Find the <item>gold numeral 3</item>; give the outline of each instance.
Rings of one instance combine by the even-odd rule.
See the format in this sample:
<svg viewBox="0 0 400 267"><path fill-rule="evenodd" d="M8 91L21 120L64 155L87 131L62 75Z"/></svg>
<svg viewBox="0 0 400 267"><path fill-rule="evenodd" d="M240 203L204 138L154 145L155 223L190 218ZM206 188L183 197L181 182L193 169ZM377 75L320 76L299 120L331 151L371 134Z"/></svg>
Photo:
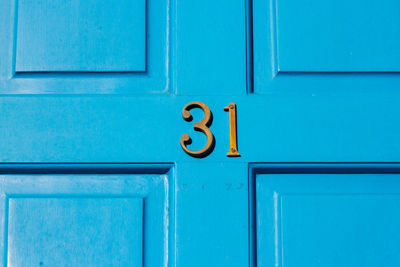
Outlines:
<svg viewBox="0 0 400 267"><path fill-rule="evenodd" d="M182 114L184 121L191 121L193 118L190 112L191 109L195 108L199 108L203 110L204 116L202 120L194 123L194 130L202 132L206 135L207 139L207 143L206 143L205 147L199 150L195 151L188 149L186 145L191 143L192 141L189 135L185 133L181 136L180 141L181 146L184 151L191 156L200 158L206 156L212 152L215 142L214 136L211 131L208 127L211 125L212 119L212 114L209 108L205 103L198 101L192 101L186 105L183 109Z"/></svg>

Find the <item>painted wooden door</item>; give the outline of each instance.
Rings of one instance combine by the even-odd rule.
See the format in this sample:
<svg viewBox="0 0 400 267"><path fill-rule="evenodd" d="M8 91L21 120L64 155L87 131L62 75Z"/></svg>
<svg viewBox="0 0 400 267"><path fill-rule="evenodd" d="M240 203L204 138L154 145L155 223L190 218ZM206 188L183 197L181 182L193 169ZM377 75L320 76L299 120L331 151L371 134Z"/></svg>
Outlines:
<svg viewBox="0 0 400 267"><path fill-rule="evenodd" d="M205 0L201 1L155 0L5 0L0 2L0 252L1 266L285 266L398 266L400 262L399 232L400 186L399 91L400 2L393 0L374 1L300 0ZM193 157L184 152L179 140L185 132L192 138L191 150L199 150L206 144L205 134L193 130L193 123L201 120L204 115L199 108L190 110L194 120L184 121L181 110L191 101L203 101L212 112L211 132L215 138L214 149L204 158ZM240 157L226 157L230 148L229 115L223 110L231 101L237 105L237 134Z"/></svg>

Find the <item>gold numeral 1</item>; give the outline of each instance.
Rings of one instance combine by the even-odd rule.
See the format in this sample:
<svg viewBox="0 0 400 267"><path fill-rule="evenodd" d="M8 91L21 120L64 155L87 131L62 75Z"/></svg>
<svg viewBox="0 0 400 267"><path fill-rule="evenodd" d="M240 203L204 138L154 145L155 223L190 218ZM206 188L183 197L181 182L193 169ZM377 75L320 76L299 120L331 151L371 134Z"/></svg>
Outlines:
<svg viewBox="0 0 400 267"><path fill-rule="evenodd" d="M229 111L229 123L230 143L230 147L229 151L227 155L229 157L240 157L237 146L237 133L236 108L236 104L232 101L228 106L224 108L225 111Z"/></svg>

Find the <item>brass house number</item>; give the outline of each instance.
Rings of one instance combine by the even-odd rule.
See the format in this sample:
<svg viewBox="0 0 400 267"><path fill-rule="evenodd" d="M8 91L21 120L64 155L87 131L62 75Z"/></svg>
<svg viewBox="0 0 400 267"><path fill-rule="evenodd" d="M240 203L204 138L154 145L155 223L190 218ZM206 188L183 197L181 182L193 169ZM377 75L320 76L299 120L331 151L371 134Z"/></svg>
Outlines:
<svg viewBox="0 0 400 267"><path fill-rule="evenodd" d="M192 143L190 136L186 133L183 134L180 139L180 143L183 150L190 156L200 158L205 157L211 153L215 145L215 139L210 129L209 128L211 124L212 120L212 113L209 107L205 103L198 101L193 101L187 104L186 104L182 111L182 116L185 121L191 121L193 118L190 112L191 109L196 108L200 108L204 112L204 116L202 120L194 123L194 130L199 131L205 134L207 139L206 145L202 149L194 151L187 148L187 145ZM227 154L228 157L241 157L238 151L237 142L237 131L236 104L232 101L224 110L229 112L229 128L230 146L229 151Z"/></svg>

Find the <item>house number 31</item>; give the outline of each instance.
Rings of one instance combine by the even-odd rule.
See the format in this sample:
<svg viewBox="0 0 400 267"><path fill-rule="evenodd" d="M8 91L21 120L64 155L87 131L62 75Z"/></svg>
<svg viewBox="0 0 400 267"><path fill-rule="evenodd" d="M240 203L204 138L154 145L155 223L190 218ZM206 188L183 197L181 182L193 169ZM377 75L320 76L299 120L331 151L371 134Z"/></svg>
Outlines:
<svg viewBox="0 0 400 267"><path fill-rule="evenodd" d="M199 131L205 134L207 139L206 145L202 149L194 151L187 148L187 145L193 143L190 137L186 132L181 136L180 141L181 146L184 151L191 156L199 158L205 157L211 153L215 145L215 140L214 136L209 128L212 122L212 113L209 107L205 103L198 101L193 101L184 106L182 112L182 116L185 121L191 121L193 118L189 110L196 108L200 108L204 112L204 116L202 120L194 123L194 130ZM229 126L230 146L229 151L227 155L229 157L240 157L237 146L236 113L236 104L232 101L224 110L229 112Z"/></svg>

